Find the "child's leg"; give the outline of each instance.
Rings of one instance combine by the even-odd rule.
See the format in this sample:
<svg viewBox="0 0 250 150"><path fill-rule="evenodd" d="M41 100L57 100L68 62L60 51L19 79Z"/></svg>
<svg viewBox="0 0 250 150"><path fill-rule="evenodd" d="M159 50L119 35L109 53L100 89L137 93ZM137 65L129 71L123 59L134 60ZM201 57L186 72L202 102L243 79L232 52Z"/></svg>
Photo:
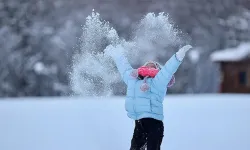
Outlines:
<svg viewBox="0 0 250 150"><path fill-rule="evenodd" d="M146 119L142 119L142 122L143 126L147 133L147 150L160 150L161 145L163 137L164 130L164 126L162 121L156 120L152 118L144 118Z"/></svg>
<svg viewBox="0 0 250 150"><path fill-rule="evenodd" d="M141 148L145 146L146 142L146 133L140 121L135 121L135 125L133 137L131 141L131 146L130 150L141 150Z"/></svg>
<svg viewBox="0 0 250 150"><path fill-rule="evenodd" d="M157 131L153 133L149 133L147 141L147 150L160 150L163 137L162 131Z"/></svg>

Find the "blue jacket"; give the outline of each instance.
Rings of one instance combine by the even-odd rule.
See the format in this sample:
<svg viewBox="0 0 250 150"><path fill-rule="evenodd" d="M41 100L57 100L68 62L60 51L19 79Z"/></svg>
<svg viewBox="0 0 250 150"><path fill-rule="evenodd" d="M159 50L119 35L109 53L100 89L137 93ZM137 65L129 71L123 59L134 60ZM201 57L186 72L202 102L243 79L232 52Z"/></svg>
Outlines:
<svg viewBox="0 0 250 150"><path fill-rule="evenodd" d="M126 83L127 87L125 104L125 108L127 112L128 117L135 120L138 120L142 118L153 118L159 120L164 120L163 109L163 101L166 94L167 86L173 75L177 70L182 61L177 60L175 53L166 63L154 78L147 78L146 81L150 88L146 91L142 91L140 88L144 81L145 80L139 80L131 75L133 69L128 61L123 54L117 54L116 52L116 56L112 56L114 61L115 62L121 76L122 80Z"/></svg>

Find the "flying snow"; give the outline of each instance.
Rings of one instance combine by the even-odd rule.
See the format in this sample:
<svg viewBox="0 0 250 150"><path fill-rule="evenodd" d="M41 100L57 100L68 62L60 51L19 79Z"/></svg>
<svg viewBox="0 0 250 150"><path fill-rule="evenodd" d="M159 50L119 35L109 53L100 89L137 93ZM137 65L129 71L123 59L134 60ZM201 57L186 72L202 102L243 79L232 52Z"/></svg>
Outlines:
<svg viewBox="0 0 250 150"><path fill-rule="evenodd" d="M126 56L131 63L139 63L141 64L148 60L153 60L162 55L166 52L167 47L179 44L181 40L179 35L180 31L175 28L173 23L170 22L169 16L162 13L156 15L153 13L149 13L144 16L137 25L131 34L131 40L126 40L119 36L114 28L106 21L100 19L100 14L93 11L91 15L86 18L86 24L82 27L83 33L81 37L81 48L74 56L72 70L70 74L71 87L75 94L85 96L108 96L113 94L113 90L112 88L114 84L120 82L120 76L112 59L103 54L104 49L110 44L115 45L120 44L124 47Z"/></svg>

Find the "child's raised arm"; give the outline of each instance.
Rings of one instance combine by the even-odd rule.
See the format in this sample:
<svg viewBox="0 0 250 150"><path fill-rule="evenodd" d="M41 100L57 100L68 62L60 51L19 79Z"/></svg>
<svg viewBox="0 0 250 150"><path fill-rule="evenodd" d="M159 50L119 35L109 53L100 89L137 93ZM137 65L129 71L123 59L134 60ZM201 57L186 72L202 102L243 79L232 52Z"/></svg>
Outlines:
<svg viewBox="0 0 250 150"><path fill-rule="evenodd" d="M153 81L153 85L159 89L165 90L172 77L176 71L177 71L185 56L186 52L192 48L192 46L188 45L187 45L183 47L170 58L165 64L162 68L157 74L154 78Z"/></svg>
<svg viewBox="0 0 250 150"><path fill-rule="evenodd" d="M124 52L124 48L120 45L118 45L115 47L111 45L109 45L109 47L108 45L104 51L104 54L113 58L114 61L123 80L127 85L128 81L131 77L131 75L130 75L133 69L125 56L123 52Z"/></svg>

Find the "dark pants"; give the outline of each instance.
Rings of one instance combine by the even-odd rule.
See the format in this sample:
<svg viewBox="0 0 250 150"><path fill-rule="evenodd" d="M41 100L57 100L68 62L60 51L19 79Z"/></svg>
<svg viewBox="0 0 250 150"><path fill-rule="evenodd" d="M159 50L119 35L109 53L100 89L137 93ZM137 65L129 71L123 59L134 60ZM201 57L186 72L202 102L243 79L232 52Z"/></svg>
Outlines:
<svg viewBox="0 0 250 150"><path fill-rule="evenodd" d="M163 136L164 131L164 127L163 122L152 118L142 118L144 119L136 120L135 123L135 127L133 137L131 141L131 146L130 150L144 150L146 147L147 149L148 150L160 150L160 148L162 141L164 134Z"/></svg>

